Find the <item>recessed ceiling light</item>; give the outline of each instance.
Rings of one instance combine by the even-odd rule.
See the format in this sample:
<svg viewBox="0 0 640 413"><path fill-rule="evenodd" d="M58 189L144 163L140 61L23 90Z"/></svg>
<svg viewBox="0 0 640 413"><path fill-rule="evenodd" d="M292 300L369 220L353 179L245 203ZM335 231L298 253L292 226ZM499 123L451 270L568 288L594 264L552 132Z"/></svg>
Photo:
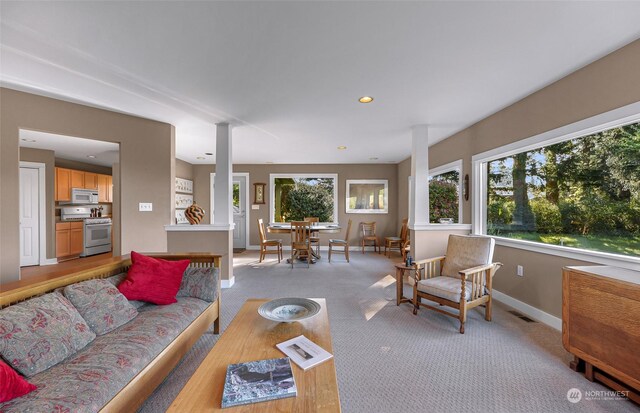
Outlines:
<svg viewBox="0 0 640 413"><path fill-rule="evenodd" d="M341 146L343 145L339 146L336 148L339 150L345 150L348 148L345 146Z"/></svg>
<svg viewBox="0 0 640 413"><path fill-rule="evenodd" d="M25 142L29 142L32 143L37 141L33 139L24 138L20 139Z"/></svg>
<svg viewBox="0 0 640 413"><path fill-rule="evenodd" d="M211 156L214 154L210 152L208 152L204 154L207 155Z"/></svg>
<svg viewBox="0 0 640 413"><path fill-rule="evenodd" d="M95 159L97 157L94 155L87 155L87 158Z"/></svg>
<svg viewBox="0 0 640 413"><path fill-rule="evenodd" d="M376 157L371 157L368 159L374 161L372 160L377 160L380 158Z"/></svg>
<svg viewBox="0 0 640 413"><path fill-rule="evenodd" d="M371 103L374 99L373 97L369 96L363 96L358 99L360 103Z"/></svg>
<svg viewBox="0 0 640 413"><path fill-rule="evenodd" d="M204 160L205 158L206 157L199 156L195 158L198 160Z"/></svg>

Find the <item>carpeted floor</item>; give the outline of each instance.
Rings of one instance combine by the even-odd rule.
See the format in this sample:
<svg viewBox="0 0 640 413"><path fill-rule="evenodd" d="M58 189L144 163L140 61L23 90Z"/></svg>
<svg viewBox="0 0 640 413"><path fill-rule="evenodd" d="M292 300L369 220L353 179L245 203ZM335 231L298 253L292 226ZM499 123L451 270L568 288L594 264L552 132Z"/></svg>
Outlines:
<svg viewBox="0 0 640 413"><path fill-rule="evenodd" d="M588 381L568 368L570 356L562 347L560 332L539 323L528 323L507 312L508 308L499 304L494 306L493 321L488 324L480 311L472 310L463 335L458 334L458 320L423 309L414 317L409 304L395 305L395 286L393 261L373 253L352 252L350 264L340 255L329 264L325 257L309 269L302 263L292 270L290 266L271 259L259 264L257 251L248 251L234 258L235 285L230 289L223 290L221 323L223 331L247 298L270 298L292 296L327 298L342 410L347 413L409 412L639 412L638 406L626 400L605 400L594 395L587 397L586 391L604 391L609 389ZM216 341L218 336L207 333L202 337L174 371L147 401L140 411L146 413L164 412ZM583 392L583 399L574 405L567 400L567 392L574 387ZM410 294L410 288L406 286L405 296Z"/></svg>

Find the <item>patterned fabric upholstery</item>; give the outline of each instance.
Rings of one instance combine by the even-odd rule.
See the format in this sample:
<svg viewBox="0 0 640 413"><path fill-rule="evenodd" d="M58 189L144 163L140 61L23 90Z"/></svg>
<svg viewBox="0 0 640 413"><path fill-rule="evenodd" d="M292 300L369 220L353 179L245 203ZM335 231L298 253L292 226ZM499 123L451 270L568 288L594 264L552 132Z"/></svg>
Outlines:
<svg viewBox="0 0 640 413"><path fill-rule="evenodd" d="M209 304L197 298L179 297L177 303L164 306L146 305L139 310L139 315L131 321L108 334L98 337L88 346L65 361L35 376L30 381L39 388L24 396L0 405L0 411L8 413L27 412L71 412L76 413L97 412L108 402L141 370L150 362L194 320Z"/></svg>
<svg viewBox="0 0 640 413"><path fill-rule="evenodd" d="M481 236L471 236L449 235L448 244L442 271L442 276L452 277L460 280L459 271L482 265L489 264L492 262L495 242L492 238Z"/></svg>
<svg viewBox="0 0 640 413"><path fill-rule="evenodd" d="M417 288L419 291L455 302L460 302L461 290L461 281L458 275L457 279L450 277L438 276L433 278L419 281ZM466 301L470 300L471 296L472 283L468 281L466 282L465 297Z"/></svg>
<svg viewBox="0 0 640 413"><path fill-rule="evenodd" d="M184 273L181 284L180 289L177 294L177 297L190 297L199 298L208 302L214 302L218 297L218 288L219 268L187 268Z"/></svg>
<svg viewBox="0 0 640 413"><path fill-rule="evenodd" d="M103 335L128 322L137 316L138 312L118 290L113 284L106 280L96 279L78 283L67 286L64 290L64 294L75 307L91 328L98 335Z"/></svg>
<svg viewBox="0 0 640 413"><path fill-rule="evenodd" d="M114 285L117 287L126 277L127 273L122 273L115 275L105 279ZM129 300L129 302L133 307L137 309L147 304L146 302L137 300Z"/></svg>
<svg viewBox="0 0 640 413"><path fill-rule="evenodd" d="M83 348L96 337L79 313L68 300L57 292L53 292L6 308L0 311L0 356L15 369L27 377L31 377L55 365Z"/></svg>

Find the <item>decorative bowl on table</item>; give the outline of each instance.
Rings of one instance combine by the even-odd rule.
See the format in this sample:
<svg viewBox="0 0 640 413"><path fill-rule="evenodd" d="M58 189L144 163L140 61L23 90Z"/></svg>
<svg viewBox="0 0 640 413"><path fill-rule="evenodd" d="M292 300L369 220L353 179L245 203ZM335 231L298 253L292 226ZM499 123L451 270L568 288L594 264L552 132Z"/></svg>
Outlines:
<svg viewBox="0 0 640 413"><path fill-rule="evenodd" d="M319 313L321 306L315 301L305 298L279 298L267 302L261 305L258 309L259 315L266 319L278 322L284 322L286 323L300 321L314 316Z"/></svg>

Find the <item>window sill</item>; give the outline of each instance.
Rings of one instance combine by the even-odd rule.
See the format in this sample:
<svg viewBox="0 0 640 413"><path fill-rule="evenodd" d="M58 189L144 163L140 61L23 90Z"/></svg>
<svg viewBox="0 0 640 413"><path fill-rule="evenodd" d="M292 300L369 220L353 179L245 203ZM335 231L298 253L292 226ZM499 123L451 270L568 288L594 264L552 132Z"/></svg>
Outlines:
<svg viewBox="0 0 640 413"><path fill-rule="evenodd" d="M551 255L593 263L637 270L640 266L640 258L620 255L596 251L592 251L562 246L552 245L529 241L512 239L495 236L490 236L496 240L496 245L520 249L545 254Z"/></svg>

